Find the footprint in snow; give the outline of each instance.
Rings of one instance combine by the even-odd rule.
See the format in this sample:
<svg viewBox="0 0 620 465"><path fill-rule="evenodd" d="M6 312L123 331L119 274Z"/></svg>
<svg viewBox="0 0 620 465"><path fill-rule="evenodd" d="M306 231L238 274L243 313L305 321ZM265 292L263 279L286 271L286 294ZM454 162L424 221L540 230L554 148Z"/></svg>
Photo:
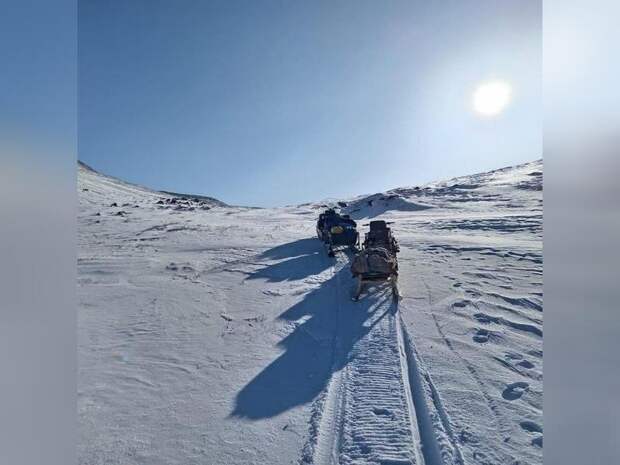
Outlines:
<svg viewBox="0 0 620 465"><path fill-rule="evenodd" d="M489 331L488 331L484 329L478 329L475 335L473 336L473 340L478 343L484 343L488 342L489 338Z"/></svg>
<svg viewBox="0 0 620 465"><path fill-rule="evenodd" d="M525 420L520 422L521 428L528 433L535 434L537 435L531 441L531 445L542 448L543 446L543 430L541 426L537 423L529 420Z"/></svg>
<svg viewBox="0 0 620 465"><path fill-rule="evenodd" d="M374 414L380 416L378 415L384 416L393 417L393 413L388 409L376 407L375 408L374 406L373 411Z"/></svg>
<svg viewBox="0 0 620 465"><path fill-rule="evenodd" d="M528 390L529 384L525 382L517 382L510 384L506 387L502 393L502 396L504 399L512 401L521 398L524 393Z"/></svg>
<svg viewBox="0 0 620 465"><path fill-rule="evenodd" d="M520 422L520 425L523 430L528 432L531 433L542 433L543 431L542 427L538 424L535 422L529 420L525 420Z"/></svg>
<svg viewBox="0 0 620 465"><path fill-rule="evenodd" d="M531 362L525 359L517 363L517 365L522 367L528 369L534 368L535 365Z"/></svg>
<svg viewBox="0 0 620 465"><path fill-rule="evenodd" d="M533 356L535 357L542 358L543 356L543 351L541 350L531 350L527 352L528 354Z"/></svg>

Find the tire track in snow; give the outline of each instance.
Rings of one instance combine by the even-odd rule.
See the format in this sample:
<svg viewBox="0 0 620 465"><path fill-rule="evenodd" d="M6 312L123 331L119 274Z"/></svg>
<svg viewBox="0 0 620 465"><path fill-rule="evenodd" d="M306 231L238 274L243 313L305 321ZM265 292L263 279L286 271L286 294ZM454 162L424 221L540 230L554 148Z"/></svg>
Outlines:
<svg viewBox="0 0 620 465"><path fill-rule="evenodd" d="M399 314L400 332L408 368L408 379L413 402L416 407L416 412L421 441L425 458L425 464L430 465L464 465L464 460L449 417L430 374L420 367L420 357L407 330Z"/></svg>
<svg viewBox="0 0 620 465"><path fill-rule="evenodd" d="M397 304L392 300L391 289L380 289L358 303L351 302L348 287L343 282L348 270L344 269L349 261L340 253L334 266L334 278L336 286L336 301L337 335L334 344L334 370L327 387L314 403L310 429L310 438L304 449L301 462L321 465L373 464L388 465L439 465L445 463L440 456L433 422L429 419L424 392L411 392L425 389L420 385L412 384L412 379L419 379L419 373L414 376L409 371L416 366L410 362L404 329L401 325Z"/></svg>
<svg viewBox="0 0 620 465"><path fill-rule="evenodd" d="M339 464L423 464L418 448L420 443L415 416L406 381L396 316L397 308L392 304L390 295L389 300L378 305L369 319L364 323L371 326L371 330L353 345L346 370L346 380L339 460Z"/></svg>

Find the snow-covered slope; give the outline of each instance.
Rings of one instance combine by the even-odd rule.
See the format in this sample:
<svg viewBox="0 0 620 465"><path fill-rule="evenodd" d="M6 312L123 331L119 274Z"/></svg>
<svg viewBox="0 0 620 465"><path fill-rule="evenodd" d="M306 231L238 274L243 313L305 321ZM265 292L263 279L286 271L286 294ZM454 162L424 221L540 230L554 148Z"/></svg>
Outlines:
<svg viewBox="0 0 620 465"><path fill-rule="evenodd" d="M314 223L322 204L270 209L233 208L213 199L169 194L146 190L78 166L79 214L78 296L80 463L85 464L264 464L314 463L319 464L541 464L542 459L542 160L516 167L341 201L342 209L357 219L361 231L369 218L389 219L402 248L399 256L401 299L397 306L381 286L352 303L348 254L329 259L314 233Z"/></svg>
<svg viewBox="0 0 620 465"><path fill-rule="evenodd" d="M174 208L180 210L192 207L206 209L227 206L224 202L211 197L156 191L133 184L127 183L119 179L99 173L83 162L78 161L78 179L81 192L89 192L89 194L80 196L80 202L88 202L94 205L105 205L109 198L122 196L126 207L135 206L136 203L154 201L163 209Z"/></svg>
<svg viewBox="0 0 620 465"><path fill-rule="evenodd" d="M454 178L449 180L431 183L421 186L396 188L386 192L360 196L350 200L330 201L312 205L318 209L329 206L341 209L343 213L350 214L354 219L370 218L391 212L412 212L435 208L450 208L462 210L462 203L467 202L466 210L484 210L493 207L501 209L508 208L534 208L539 211L542 204L542 197L528 194L520 191L542 191L542 160L506 168L479 174Z"/></svg>

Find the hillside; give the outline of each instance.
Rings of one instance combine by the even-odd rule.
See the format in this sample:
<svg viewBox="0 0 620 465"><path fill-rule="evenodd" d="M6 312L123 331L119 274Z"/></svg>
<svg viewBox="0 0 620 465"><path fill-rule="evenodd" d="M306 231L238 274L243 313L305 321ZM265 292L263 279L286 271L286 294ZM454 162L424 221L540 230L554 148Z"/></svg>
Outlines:
<svg viewBox="0 0 620 465"><path fill-rule="evenodd" d="M334 202L265 209L232 207L212 198L156 192L100 174L81 164L78 168L78 248L79 462L85 464L294 464L542 464L543 317L542 262L542 160L514 167ZM315 234L315 218L324 207L334 204L357 219L362 233L369 219L387 219L400 243L399 282L403 300L394 303L388 290L380 286L353 303L349 252L329 258Z"/></svg>

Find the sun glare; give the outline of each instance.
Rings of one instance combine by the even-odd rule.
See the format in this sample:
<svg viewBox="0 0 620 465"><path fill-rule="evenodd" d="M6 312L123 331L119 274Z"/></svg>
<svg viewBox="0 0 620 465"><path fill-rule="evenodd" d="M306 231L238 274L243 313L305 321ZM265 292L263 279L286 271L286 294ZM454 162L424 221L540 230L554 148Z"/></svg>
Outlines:
<svg viewBox="0 0 620 465"><path fill-rule="evenodd" d="M479 114L485 116L494 116L500 114L510 102L511 98L512 90L510 85L503 81L490 81L479 85L474 92L473 97L473 106L475 111Z"/></svg>

